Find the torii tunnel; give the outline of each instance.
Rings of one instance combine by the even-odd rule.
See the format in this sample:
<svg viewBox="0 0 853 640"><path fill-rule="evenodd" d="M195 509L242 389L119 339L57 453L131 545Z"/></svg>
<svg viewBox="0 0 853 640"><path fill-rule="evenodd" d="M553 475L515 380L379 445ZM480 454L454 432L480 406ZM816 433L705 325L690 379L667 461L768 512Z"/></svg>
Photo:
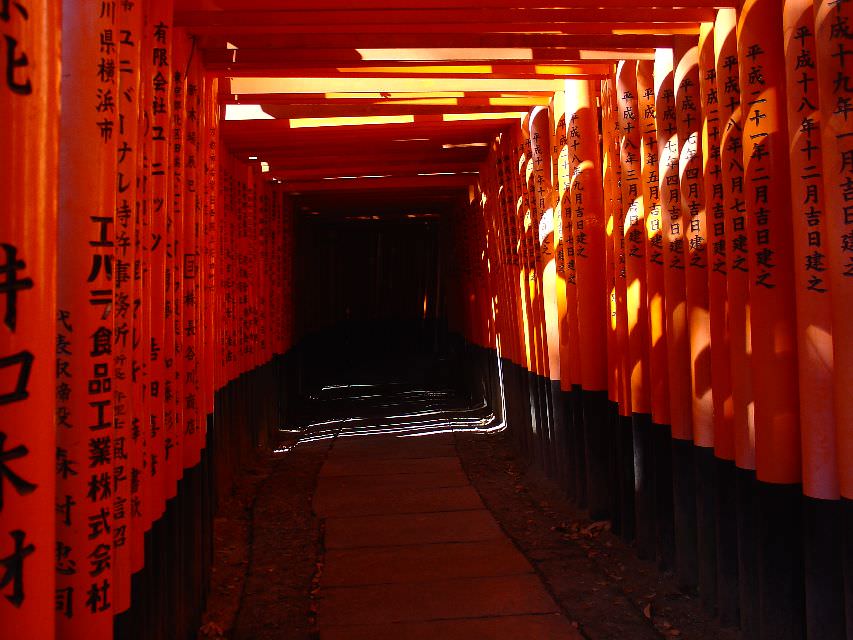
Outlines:
<svg viewBox="0 0 853 640"><path fill-rule="evenodd" d="M646 638L597 632L594 624L570 624L574 610L514 546L512 529L497 527L454 457L466 428L479 448L503 437L521 461L653 572L666 572L727 637L770 640L853 640L853 2L837 0L610 0L0 0L0 525L0 638L7 640L166 640L198 637L219 550L235 541L214 535L218 510L254 460L328 448L313 500L277 517L284 521L310 512L325 520L322 571L313 576L313 638ZM428 519L479 513L521 569L494 577L503 561L469 540L408 547L372 518L400 517L420 513L406 534L428 536ZM467 408L448 409L451 391L359 385L343 375L368 362L384 376L393 361L417 356L446 378ZM346 534L383 546L380 585L334 584L337 557L367 563L359 548L340 551L329 536ZM362 430L356 408L310 422L357 388L386 413ZM693 637L669 626L653 627L651 608L644 614L653 637ZM446 507L448 472L469 505ZM420 569L395 592L403 555ZM476 553L490 574L450 577L466 571ZM234 638L296 637L283 627L268 635L235 632ZM292 569L269 567L270 582ZM401 406L417 397L419 413Z"/></svg>

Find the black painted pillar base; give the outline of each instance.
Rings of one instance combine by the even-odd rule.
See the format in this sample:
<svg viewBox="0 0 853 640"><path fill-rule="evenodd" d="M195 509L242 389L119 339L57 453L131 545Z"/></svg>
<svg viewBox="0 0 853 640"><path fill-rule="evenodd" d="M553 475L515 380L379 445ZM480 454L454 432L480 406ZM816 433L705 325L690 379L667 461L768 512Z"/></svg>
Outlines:
<svg viewBox="0 0 853 640"><path fill-rule="evenodd" d="M853 500L842 496L840 508L841 512L842 550L842 560L844 576L845 614L848 640L853 639Z"/></svg>
<svg viewBox="0 0 853 640"><path fill-rule="evenodd" d="M717 614L722 627L737 627L739 623L738 566L737 505L736 496L736 468L733 461L715 458L717 483L716 504L716 541L717 563Z"/></svg>
<svg viewBox="0 0 853 640"><path fill-rule="evenodd" d="M669 570L675 567L674 504L673 499L672 462L672 451L671 430L670 425L652 424L652 442L654 451L655 471L655 498L656 538L657 542L656 555L658 566L661 570Z"/></svg>
<svg viewBox="0 0 853 640"><path fill-rule="evenodd" d="M800 640L804 634L803 544L801 520L802 508L801 485L789 485L773 484L757 481L757 497L758 568L759 576L759 639L764 640Z"/></svg>
<svg viewBox="0 0 853 640"><path fill-rule="evenodd" d="M576 437L576 430L582 426L577 424L574 418L575 409L574 404L576 400L569 391L560 390L561 405L564 413L564 436L561 446L561 453L564 463L564 474L560 485L569 500L579 505L577 485L577 450L575 445Z"/></svg>
<svg viewBox="0 0 853 640"><path fill-rule="evenodd" d="M518 383L522 401L520 409L522 414L523 424L522 434L525 444L525 449L526 461L529 463L533 462L535 455L534 429L536 424L534 411L532 390L530 388L530 375L524 366L520 365L517 367Z"/></svg>
<svg viewBox="0 0 853 640"><path fill-rule="evenodd" d="M611 515L611 496L612 482L609 470L609 454L611 439L610 419L611 407L607 397L607 391L595 391L583 390L582 397L584 452L578 451L576 456L585 458L585 479L578 482L584 484L590 518L594 520L603 520Z"/></svg>
<svg viewBox="0 0 853 640"><path fill-rule="evenodd" d="M740 635L743 640L753 640L758 638L759 626L758 546L757 539L757 502L755 471L737 468L736 473L737 478L736 487L739 582L740 618Z"/></svg>
<svg viewBox="0 0 853 640"><path fill-rule="evenodd" d="M608 509L611 519L613 534L622 536L622 515L621 496L622 478L621 451L620 418L618 403L608 399L607 408L607 436L605 440L605 454L607 462L607 476L609 505ZM590 485L587 490L593 490Z"/></svg>
<svg viewBox="0 0 853 640"><path fill-rule="evenodd" d="M698 560L698 573L697 580L700 602L704 610L712 615L716 613L717 605L717 559L716 536L717 478L716 460L713 447L698 447L694 448L694 456L696 479L697 556Z"/></svg>
<svg viewBox="0 0 853 640"><path fill-rule="evenodd" d="M565 454L568 428L567 423L569 418L564 401L564 395L560 387L560 380L550 380L549 394L552 404L552 440L550 449L552 454L554 479L560 488L566 485L567 464L567 458Z"/></svg>
<svg viewBox="0 0 853 640"><path fill-rule="evenodd" d="M553 480L556 478L556 462L554 441L556 424L554 410L554 405L552 395L552 380L543 376L539 376L539 386L542 397L542 405L544 408L544 429L543 433L544 439L543 444L544 448L543 452L544 468L547 477Z"/></svg>
<svg viewBox="0 0 853 640"><path fill-rule="evenodd" d="M694 446L691 440L672 439L672 470L675 542L675 568L679 587L687 591L694 591L697 585L698 575L696 505L696 479L694 459Z"/></svg>
<svg viewBox="0 0 853 640"><path fill-rule="evenodd" d="M843 557L842 503L837 500L824 500L803 496L803 542L805 575L806 627L808 638L845 638L845 627L844 576L843 564L837 560ZM847 537L853 534L848 528Z"/></svg>
<svg viewBox="0 0 853 640"><path fill-rule="evenodd" d="M518 422L516 428L517 436L520 443L520 450L523 455L523 459L529 462L532 459L533 453L531 442L532 425L531 412L529 404L530 400L529 391L527 385L527 374L525 369L521 365L513 364L513 376L516 396L518 405L515 411L516 418Z"/></svg>
<svg viewBox="0 0 853 640"><path fill-rule="evenodd" d="M531 442L533 455L531 460L539 468L544 469L543 442L543 431L545 423L539 390L538 377L535 373L528 371L527 376L528 389L530 398L531 418L532 423L531 438Z"/></svg>
<svg viewBox="0 0 853 640"><path fill-rule="evenodd" d="M518 451L524 454L523 435L522 426L520 418L520 408L521 404L520 399L515 365L509 360L502 358L501 361L504 388L503 389L506 406L506 414L504 418L508 430Z"/></svg>
<svg viewBox="0 0 853 640"><path fill-rule="evenodd" d="M631 417L619 415L620 457L620 489L621 523L621 537L627 543L632 543L636 536L634 485L634 457L633 434L633 422Z"/></svg>
<svg viewBox="0 0 853 640"><path fill-rule="evenodd" d="M570 399L569 405L572 414L570 419L574 429L571 444L572 457L571 457L573 480L575 487L575 498L578 506L585 509L588 505L587 498L586 444L585 440L587 428L584 423L585 418L584 411L584 392L580 385L572 385L571 391L567 394Z"/></svg>
<svg viewBox="0 0 853 640"><path fill-rule="evenodd" d="M633 467L635 504L636 544L637 554L642 560L654 560L656 546L655 467L652 422L651 415L634 413L632 417L633 447Z"/></svg>

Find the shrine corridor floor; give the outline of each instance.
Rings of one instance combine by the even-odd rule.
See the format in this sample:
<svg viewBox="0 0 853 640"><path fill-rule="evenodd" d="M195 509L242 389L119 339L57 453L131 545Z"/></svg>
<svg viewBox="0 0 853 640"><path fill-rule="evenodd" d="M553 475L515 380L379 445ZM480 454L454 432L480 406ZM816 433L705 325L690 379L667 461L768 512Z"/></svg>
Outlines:
<svg viewBox="0 0 853 640"><path fill-rule="evenodd" d="M259 455L224 502L216 524L217 550L212 588L200 638L233 638L237 640L548 640L609 639L654 640L666 637L730 640L736 632L721 629L700 608L695 595L680 592L671 575L660 573L652 563L638 560L633 549L567 501L558 487L516 454L510 438L490 409L453 389L452 375L423 367L379 362L375 375L339 373L341 381L309 385L299 406L281 432L276 453Z"/></svg>

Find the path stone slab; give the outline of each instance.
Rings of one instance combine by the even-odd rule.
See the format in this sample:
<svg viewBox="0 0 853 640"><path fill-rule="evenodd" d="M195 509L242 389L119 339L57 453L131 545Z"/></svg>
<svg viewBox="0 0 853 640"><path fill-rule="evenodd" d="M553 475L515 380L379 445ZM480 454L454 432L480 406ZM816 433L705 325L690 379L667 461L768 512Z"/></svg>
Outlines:
<svg viewBox="0 0 853 640"><path fill-rule="evenodd" d="M393 445L391 444L368 447L360 445L356 446L341 446L336 442L330 453L329 460L337 462L363 461L367 458L374 460L395 460L408 459L412 460L430 458L454 457L456 453L454 445L428 444L424 446L419 446L410 443Z"/></svg>
<svg viewBox="0 0 853 640"><path fill-rule="evenodd" d="M396 449L418 451L434 448L451 448L455 450L455 440L452 431L448 430L446 432L424 436L410 435L406 436L394 435L371 435L368 430L362 435L348 435L346 431L334 441L334 451L387 451ZM432 427L422 427L426 431Z"/></svg>
<svg viewBox="0 0 853 640"><path fill-rule="evenodd" d="M490 513L484 509L464 511L435 513L348 517L331 517L326 520L325 542L326 550L350 548L382 547L386 546L505 539L504 534Z"/></svg>
<svg viewBox="0 0 853 640"><path fill-rule="evenodd" d="M479 509L483 505L477 492L471 486L433 488L415 488L402 490L398 487L347 488L335 487L325 487L321 481L314 499L314 509L320 517L339 516L378 515L400 513L422 513Z"/></svg>
<svg viewBox="0 0 853 640"><path fill-rule="evenodd" d="M389 624L326 627L321 630L321 640L536 640L582 640L581 634L564 618L557 614L542 614L544 615L507 616L472 619L443 620Z"/></svg>
<svg viewBox="0 0 853 640"><path fill-rule="evenodd" d="M401 491L419 488L434 488L468 486L469 482L467 476L460 471L444 471L446 472L361 476L334 476L323 478L320 484L324 490L369 489L376 487L393 487Z"/></svg>
<svg viewBox="0 0 853 640"><path fill-rule="evenodd" d="M555 613L559 610L535 574L516 576L460 579L411 584L381 585L320 589L318 611L320 627L365 624L381 624L399 622L525 614Z"/></svg>
<svg viewBox="0 0 853 640"><path fill-rule="evenodd" d="M449 471L462 471L461 463L458 458L454 456L411 459L397 459L375 460L368 456L363 457L347 458L336 460L332 457L326 462L320 472L320 477L371 475L383 475L413 473L431 473Z"/></svg>
<svg viewBox="0 0 853 640"><path fill-rule="evenodd" d="M424 582L446 579L516 575L534 572L522 554L507 540L471 542L388 547L364 549L348 549L328 550L325 557L325 569L321 583L326 587Z"/></svg>

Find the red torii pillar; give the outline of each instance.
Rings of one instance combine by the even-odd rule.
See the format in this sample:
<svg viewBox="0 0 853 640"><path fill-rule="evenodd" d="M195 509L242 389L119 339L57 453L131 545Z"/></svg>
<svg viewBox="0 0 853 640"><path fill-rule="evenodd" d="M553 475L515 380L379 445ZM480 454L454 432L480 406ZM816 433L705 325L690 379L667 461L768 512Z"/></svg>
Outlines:
<svg viewBox="0 0 853 640"><path fill-rule="evenodd" d="M834 370L834 411L836 419L836 448L839 488L842 500L841 529L844 545L844 581L847 636L853 638L853 542L843 533L853 530L853 398L850 391L853 386L853 327L849 316L853 303L853 137L850 133L853 120L853 78L850 70L853 59L853 47L850 43L850 26L853 22L853 6L848 2L819 0L814 3L816 57L821 117L821 133L827 237L825 245L828 262L827 280L831 290Z"/></svg>
<svg viewBox="0 0 853 640"><path fill-rule="evenodd" d="M4 59L10 65L0 85L0 188L4 196L0 208L0 582L0 625L9 637L54 638L56 542L54 526L57 505L55 490L57 459L55 420L57 338L56 307L57 170L58 166L60 5L56 2L37 0L22 1L6 6L7 14L0 17Z"/></svg>
<svg viewBox="0 0 853 640"><path fill-rule="evenodd" d="M65 418L58 427L57 452L63 466L57 481L58 503L68 505L57 521L57 549L61 550L57 571L57 634L64 639L112 637L115 595L112 565L114 560L113 535L114 362L112 357L114 273L114 215L116 199L116 154L119 125L117 48L99 45L117 26L117 15L111 10L102 13L100 5L65 2L63 8L63 62L62 127L60 143L60 166L57 331L67 347L58 357L70 375L64 385L57 388L58 408Z"/></svg>
<svg viewBox="0 0 853 640"><path fill-rule="evenodd" d="M801 520L791 515L801 510L801 469L793 257L785 81L781 4L768 0L747 0L741 8L737 30L743 136L744 196L749 225L748 234L752 339L752 362L756 375L754 379L757 518L756 527L759 588L759 632L761 638L799 638L803 634Z"/></svg>

